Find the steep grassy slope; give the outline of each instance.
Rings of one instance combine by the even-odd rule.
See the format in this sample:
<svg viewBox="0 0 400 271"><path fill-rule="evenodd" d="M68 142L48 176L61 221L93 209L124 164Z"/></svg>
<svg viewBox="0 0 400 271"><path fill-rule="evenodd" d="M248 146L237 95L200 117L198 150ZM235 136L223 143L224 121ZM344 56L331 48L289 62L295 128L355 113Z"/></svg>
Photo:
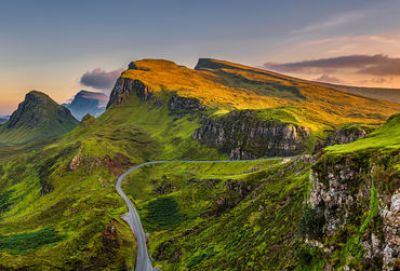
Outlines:
<svg viewBox="0 0 400 271"><path fill-rule="evenodd" d="M249 67L224 61L209 59L201 59L195 70L180 66L172 62L163 60L143 60L133 62L128 70L123 73L121 77L136 80L140 80L154 92L165 91L176 92L179 96L198 98L203 105L218 109L221 113L237 109L268 109L277 108L282 112L290 115L301 124L315 130L332 125L348 123L380 123L388 117L400 110L400 106L392 103L379 101L349 94L327 87L259 69Z"/></svg>
<svg viewBox="0 0 400 271"><path fill-rule="evenodd" d="M385 125L369 134L368 136L364 138L349 144L343 145L338 145L327 148L327 151L334 153L347 153L357 151L367 151L380 150L382 151L387 150L387 151L399 149L400 147L400 115L395 115L390 117Z"/></svg>
<svg viewBox="0 0 400 271"><path fill-rule="evenodd" d="M65 141L54 143L40 151L34 151L0 162L0 201L0 270L124 270L133 265L134 243L130 229L120 217L125 210L123 202L115 192L115 178L130 162L116 152L129 144L123 140L128 134L124 132L117 134L121 140L108 143L114 147L107 150L107 157L91 152L90 145L76 134L84 135L88 133L88 127L78 127ZM136 143L128 142L132 148L143 148L147 143Z"/></svg>
<svg viewBox="0 0 400 271"><path fill-rule="evenodd" d="M33 91L27 94L24 101L19 106L17 110L13 113L8 121L4 125L0 126L0 146L22 144L56 137L64 134L71 130L76 126L78 122L67 109L59 105L44 93Z"/></svg>
<svg viewBox="0 0 400 271"><path fill-rule="evenodd" d="M357 95L371 98L379 100L388 101L399 103L400 103L400 89L390 88L383 88L365 87L361 87L342 85L333 84L325 83L320 83L320 84L345 92Z"/></svg>

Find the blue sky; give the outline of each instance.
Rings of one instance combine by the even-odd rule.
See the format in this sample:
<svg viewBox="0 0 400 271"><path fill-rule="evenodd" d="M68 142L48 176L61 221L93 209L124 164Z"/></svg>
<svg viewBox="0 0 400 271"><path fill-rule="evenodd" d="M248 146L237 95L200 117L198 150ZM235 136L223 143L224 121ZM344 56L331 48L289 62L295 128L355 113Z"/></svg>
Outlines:
<svg viewBox="0 0 400 271"><path fill-rule="evenodd" d="M80 79L83 74L99 68L105 71L112 71L125 67L131 60L143 58L167 58L184 65L193 66L199 57L216 57L259 67L267 62L282 63L355 54L384 54L393 57L400 57L399 47L393 42L388 45L390 39L396 40L400 32L398 16L400 9L400 1L390 0L375 1L369 0L352 0L318 1L308 0L286 1L240 1L236 0L204 1L134 1L116 0L112 1L94 0L79 1L21 0L1 0L0 5L0 113L10 112L30 89L37 89L48 93L59 102L66 100L81 88Z"/></svg>

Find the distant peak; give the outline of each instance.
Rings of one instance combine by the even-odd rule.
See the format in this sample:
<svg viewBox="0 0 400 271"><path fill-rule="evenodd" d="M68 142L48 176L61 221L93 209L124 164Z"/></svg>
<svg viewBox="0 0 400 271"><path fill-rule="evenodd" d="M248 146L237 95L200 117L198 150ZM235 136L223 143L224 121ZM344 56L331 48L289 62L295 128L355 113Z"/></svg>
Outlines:
<svg viewBox="0 0 400 271"><path fill-rule="evenodd" d="M76 97L80 97L91 98L89 97L98 98L107 98L107 95L101 92L96 92L84 90L80 90L75 96L76 99Z"/></svg>
<svg viewBox="0 0 400 271"><path fill-rule="evenodd" d="M26 94L26 98L33 97L37 97L51 99L48 95L42 92L35 90L33 90L31 91Z"/></svg>

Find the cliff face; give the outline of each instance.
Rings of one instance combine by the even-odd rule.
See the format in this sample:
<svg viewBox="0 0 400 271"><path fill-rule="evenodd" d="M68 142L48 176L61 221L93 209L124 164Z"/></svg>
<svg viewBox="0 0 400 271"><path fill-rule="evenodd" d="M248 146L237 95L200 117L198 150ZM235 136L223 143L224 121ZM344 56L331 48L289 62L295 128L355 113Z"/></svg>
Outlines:
<svg viewBox="0 0 400 271"><path fill-rule="evenodd" d="M306 242L311 246L320 249L326 260L325 270L335 270L339 265L346 270L400 270L400 191L398 187L399 176L392 166L393 156L381 155L373 156L364 154L359 156L347 155L336 160L323 159L314 166L311 175L312 188L309 200L310 210L308 217L305 221Z"/></svg>
<svg viewBox="0 0 400 271"><path fill-rule="evenodd" d="M320 149L324 147L333 145L338 144L346 144L354 141L367 135L372 130L369 128L364 127L360 126L354 125L352 126L345 126L333 131L329 134L325 140L318 148Z"/></svg>
<svg viewBox="0 0 400 271"><path fill-rule="evenodd" d="M243 111L234 111L223 117L214 119L207 118L203 118L201 127L195 131L193 137L202 143L219 149L223 152L229 154L230 159L252 159L264 156L285 156L299 154L306 150L306 146L310 133L308 129L294 124L285 123L274 120L261 120L257 118L254 111L247 110Z"/></svg>
<svg viewBox="0 0 400 271"><path fill-rule="evenodd" d="M134 80L122 78L119 78L116 83L111 93L110 99L107 108L113 106L125 105L127 102L129 97L134 95L139 98L143 101L149 100L152 95L150 88L143 83L142 81L138 80Z"/></svg>
<svg viewBox="0 0 400 271"><path fill-rule="evenodd" d="M207 107L203 106L197 98L183 97L171 92L167 104L170 114L178 115L187 114L195 114L200 120L201 126L193 133L193 137L209 147L218 148L223 152L229 154L231 159L252 159L265 156L285 156L303 153L306 149L307 140L309 139L310 133L308 129L294 124L284 123L277 120L261 120L256 116L256 112L251 110L239 111L234 111L223 117L219 118L211 118L206 113ZM149 101L156 102L160 106L161 102L148 86L144 85L143 81L119 78L112 92L108 106L122 106L127 105L130 97L136 97L145 102Z"/></svg>

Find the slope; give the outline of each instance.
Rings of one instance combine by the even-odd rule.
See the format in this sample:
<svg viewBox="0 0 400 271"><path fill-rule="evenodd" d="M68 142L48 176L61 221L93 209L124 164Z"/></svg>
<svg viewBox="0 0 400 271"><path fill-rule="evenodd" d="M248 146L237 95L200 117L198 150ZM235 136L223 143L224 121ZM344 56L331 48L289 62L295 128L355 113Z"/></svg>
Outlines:
<svg viewBox="0 0 400 271"><path fill-rule="evenodd" d="M122 78L140 81L154 92L166 91L175 92L180 96L196 98L205 106L225 112L233 110L254 109L279 109L291 115L301 124L315 130L334 125L338 125L351 122L372 124L381 122L400 109L398 104L379 101L346 93L311 82L307 82L279 74L224 61L209 59L200 59L195 70L180 66L170 61L149 59L133 62L128 70L122 74ZM114 102L111 96L110 104Z"/></svg>
<svg viewBox="0 0 400 271"><path fill-rule="evenodd" d="M8 121L0 127L0 145L12 145L28 143L34 141L43 140L56 137L64 134L71 130L76 126L78 122L71 114L69 110L59 105L49 97L47 95L37 91L31 91L26 96L24 101L19 105L17 110L13 113Z"/></svg>
<svg viewBox="0 0 400 271"><path fill-rule="evenodd" d="M385 88L363 87L358 87L354 86L342 85L333 84L317 82L325 86L345 92L350 93L356 95L367 97L379 100L397 102L395 103L400 103L400 89L390 88Z"/></svg>

